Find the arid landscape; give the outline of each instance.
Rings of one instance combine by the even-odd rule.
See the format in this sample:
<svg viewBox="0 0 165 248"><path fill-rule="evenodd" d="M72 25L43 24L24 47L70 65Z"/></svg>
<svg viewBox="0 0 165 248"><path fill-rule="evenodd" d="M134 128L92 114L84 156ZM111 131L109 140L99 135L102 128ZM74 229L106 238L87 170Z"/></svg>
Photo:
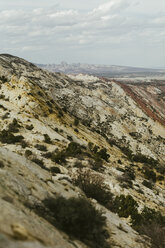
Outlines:
<svg viewBox="0 0 165 248"><path fill-rule="evenodd" d="M0 54L0 61L0 213L0 248L101 248L165 248L165 102L165 80L156 79L140 83L132 80L125 81L101 76L82 74L66 74L44 70L21 58L7 54Z"/></svg>

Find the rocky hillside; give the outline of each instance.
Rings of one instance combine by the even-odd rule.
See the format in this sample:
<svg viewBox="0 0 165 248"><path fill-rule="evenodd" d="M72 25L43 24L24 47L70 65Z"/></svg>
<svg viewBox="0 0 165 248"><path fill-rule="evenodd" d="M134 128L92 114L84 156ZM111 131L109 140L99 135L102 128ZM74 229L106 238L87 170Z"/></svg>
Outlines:
<svg viewBox="0 0 165 248"><path fill-rule="evenodd" d="M0 56L0 195L0 248L63 248L88 248L103 248L107 247L123 248L164 247L165 241L165 150L165 129L164 125L147 113L125 88L116 82L91 76L68 76L58 73L52 73L43 70L20 58L5 54Z"/></svg>

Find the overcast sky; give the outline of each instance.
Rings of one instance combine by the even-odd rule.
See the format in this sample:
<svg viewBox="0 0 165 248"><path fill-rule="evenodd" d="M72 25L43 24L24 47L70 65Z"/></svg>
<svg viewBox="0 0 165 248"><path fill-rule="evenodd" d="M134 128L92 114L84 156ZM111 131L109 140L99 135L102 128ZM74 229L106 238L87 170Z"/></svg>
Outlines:
<svg viewBox="0 0 165 248"><path fill-rule="evenodd" d="M30 61L40 63L59 63L63 61L70 63L80 62L81 63L140 66L145 67L165 67L165 0L47 0L29 0L25 1L21 0L0 0L0 53L8 53L22 57Z"/></svg>

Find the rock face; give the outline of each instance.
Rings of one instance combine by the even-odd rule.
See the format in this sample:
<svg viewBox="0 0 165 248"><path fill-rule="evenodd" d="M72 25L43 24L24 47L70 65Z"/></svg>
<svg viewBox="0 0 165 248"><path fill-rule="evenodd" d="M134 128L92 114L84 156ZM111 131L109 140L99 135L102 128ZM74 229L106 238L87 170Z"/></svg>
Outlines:
<svg viewBox="0 0 165 248"><path fill-rule="evenodd" d="M88 244L71 236L58 226L58 223L53 224L52 219L46 209L43 215L43 201L49 197L56 197L60 195L67 199L71 197L87 197L97 209L103 209L107 222L107 231L111 237L107 241L109 247L135 248L151 247L151 240L145 236L139 234L131 224L132 214L123 216L118 210L110 206L116 197L122 195L129 196L137 202L139 215L145 206L159 212L164 216L165 202L165 183L164 179L165 169L165 128L163 123L149 115L123 86L116 82L91 76L68 76L58 73L52 73L42 70L30 63L20 58L5 54L0 56L0 172L0 248L12 247L54 248L93 247ZM113 194L111 204L99 197L98 184L102 189L100 197L107 191ZM82 186L83 181L77 180L81 175L87 175L86 188ZM93 187L91 192L87 183L89 180ZM148 85L148 91L153 92L153 87ZM136 85L137 94L141 93ZM97 179L97 184L93 181Z"/></svg>

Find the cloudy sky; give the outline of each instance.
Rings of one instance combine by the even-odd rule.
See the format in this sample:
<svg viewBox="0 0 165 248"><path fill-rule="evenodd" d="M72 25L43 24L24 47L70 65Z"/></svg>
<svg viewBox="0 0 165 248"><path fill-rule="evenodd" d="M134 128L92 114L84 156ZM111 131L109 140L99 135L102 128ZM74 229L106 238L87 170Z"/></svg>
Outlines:
<svg viewBox="0 0 165 248"><path fill-rule="evenodd" d="M63 61L70 63L80 62L82 63L139 66L146 67L165 67L165 0L47 0L30 0L26 1L20 0L0 0L0 53L8 53L22 57L30 61L40 63L59 63Z"/></svg>

